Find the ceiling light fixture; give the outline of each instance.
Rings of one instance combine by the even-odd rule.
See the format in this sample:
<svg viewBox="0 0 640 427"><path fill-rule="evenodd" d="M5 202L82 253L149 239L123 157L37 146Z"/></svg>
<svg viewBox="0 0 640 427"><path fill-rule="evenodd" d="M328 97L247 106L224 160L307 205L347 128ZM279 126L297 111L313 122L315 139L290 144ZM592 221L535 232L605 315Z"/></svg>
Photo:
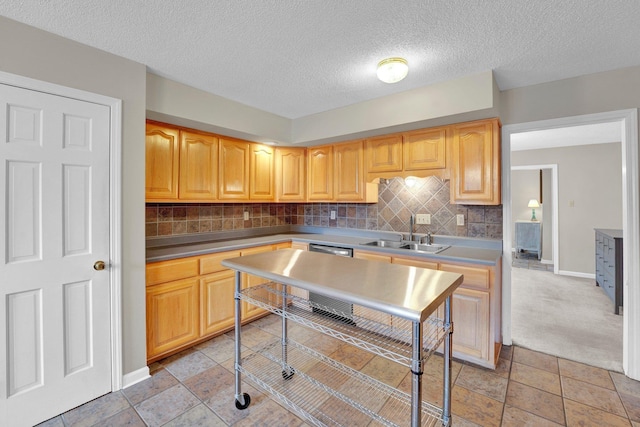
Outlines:
<svg viewBox="0 0 640 427"><path fill-rule="evenodd" d="M405 78L408 73L408 64L405 59L398 57L393 57L382 60L378 63L377 70L377 75L380 80L386 83L395 83Z"/></svg>

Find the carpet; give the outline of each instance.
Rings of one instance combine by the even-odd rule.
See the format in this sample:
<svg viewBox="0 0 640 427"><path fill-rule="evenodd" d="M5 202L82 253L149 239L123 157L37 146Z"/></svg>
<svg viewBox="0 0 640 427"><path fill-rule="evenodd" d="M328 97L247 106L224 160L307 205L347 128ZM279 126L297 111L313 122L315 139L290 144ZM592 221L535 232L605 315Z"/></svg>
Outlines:
<svg viewBox="0 0 640 427"><path fill-rule="evenodd" d="M594 279L588 279L556 275L551 272L512 268L512 336L513 344L529 349L613 371L622 372L622 354L623 332L622 315L613 314L613 304L601 288L596 286Z"/></svg>

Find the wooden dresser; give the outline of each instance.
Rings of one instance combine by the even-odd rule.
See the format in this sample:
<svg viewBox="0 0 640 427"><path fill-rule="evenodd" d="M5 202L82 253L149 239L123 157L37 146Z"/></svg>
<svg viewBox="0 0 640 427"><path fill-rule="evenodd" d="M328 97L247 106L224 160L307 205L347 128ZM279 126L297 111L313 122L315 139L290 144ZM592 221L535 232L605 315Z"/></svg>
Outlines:
<svg viewBox="0 0 640 427"><path fill-rule="evenodd" d="M622 230L608 229L595 229L595 246L596 284L601 287L614 303L614 313L619 315L619 310L623 303L623 292L622 288L623 282L623 235Z"/></svg>

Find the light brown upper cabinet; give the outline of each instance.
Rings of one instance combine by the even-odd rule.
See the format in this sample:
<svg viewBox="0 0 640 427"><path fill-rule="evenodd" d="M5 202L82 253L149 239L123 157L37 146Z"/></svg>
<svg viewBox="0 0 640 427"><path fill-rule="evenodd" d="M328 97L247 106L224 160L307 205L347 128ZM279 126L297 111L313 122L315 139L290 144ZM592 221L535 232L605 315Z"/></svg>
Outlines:
<svg viewBox="0 0 640 427"><path fill-rule="evenodd" d="M334 145L334 200L339 201L346 201L353 202L364 201L368 203L374 203L378 201L378 191L377 184L369 184L365 182L364 140L356 141Z"/></svg>
<svg viewBox="0 0 640 427"><path fill-rule="evenodd" d="M443 127L409 132L403 134L403 141L404 159L403 163L405 171L430 170L440 169L444 170L447 166L446 157L447 159L447 128Z"/></svg>
<svg viewBox="0 0 640 427"><path fill-rule="evenodd" d="M478 205L499 205L501 201L500 144L500 124L498 119L492 119L453 125L452 148L453 159L451 174L451 203Z"/></svg>
<svg viewBox="0 0 640 427"><path fill-rule="evenodd" d="M276 197L277 201L296 202L304 202L306 199L306 148L276 148Z"/></svg>
<svg viewBox="0 0 640 427"><path fill-rule="evenodd" d="M217 196L218 141L218 138L209 134L202 134L180 130L180 140L181 144L180 149L179 198L182 200L215 200Z"/></svg>
<svg viewBox="0 0 640 427"><path fill-rule="evenodd" d="M308 187L307 196L310 201L333 201L333 145L311 147L308 150Z"/></svg>
<svg viewBox="0 0 640 427"><path fill-rule="evenodd" d="M275 165L275 150L267 145L255 144L250 144L250 151L251 155L250 164L250 168L249 199L254 200L273 201L275 198L275 185L274 181L275 175L274 171Z"/></svg>
<svg viewBox="0 0 640 427"><path fill-rule="evenodd" d="M145 196L147 201L159 201L176 200L178 196L179 160L179 132L177 129L148 121L146 128L146 173Z"/></svg>
<svg viewBox="0 0 640 427"><path fill-rule="evenodd" d="M366 140L366 149L367 169L368 173L394 172L398 172L402 171L403 163L403 141L401 133L400 134L386 135L378 137L370 138Z"/></svg>
<svg viewBox="0 0 640 427"><path fill-rule="evenodd" d="M224 138L220 138L219 142L220 146L219 155L219 199L224 200L249 200L249 193L250 161L251 156L250 143L244 141Z"/></svg>

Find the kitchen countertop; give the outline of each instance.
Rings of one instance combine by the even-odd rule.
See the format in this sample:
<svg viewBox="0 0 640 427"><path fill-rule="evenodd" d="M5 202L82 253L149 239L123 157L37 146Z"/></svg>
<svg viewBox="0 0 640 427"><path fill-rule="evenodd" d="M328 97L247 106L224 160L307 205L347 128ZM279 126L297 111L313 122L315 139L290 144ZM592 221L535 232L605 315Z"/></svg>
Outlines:
<svg viewBox="0 0 640 427"><path fill-rule="evenodd" d="M318 253L292 249L285 249L274 251L233 258L222 261L223 266L236 270L259 276L276 282L294 286L354 304L360 305L415 322L422 322L442 304L447 296L452 294L462 282L463 278L460 274L359 259L342 257L329 257Z"/></svg>
<svg viewBox="0 0 640 427"><path fill-rule="evenodd" d="M330 229L318 227L297 227L293 231L280 228L273 234L257 236L225 234L222 240L213 235L204 236L190 235L168 238L147 239L146 263L234 250L250 247L291 241L295 242L324 244L356 249L390 255L407 256L439 261L466 262L489 265L496 265L502 255L502 241L496 241L445 236L434 236L434 243L452 246L436 254L384 247L364 246L363 243L379 239L399 240L402 233L364 231L356 230Z"/></svg>

